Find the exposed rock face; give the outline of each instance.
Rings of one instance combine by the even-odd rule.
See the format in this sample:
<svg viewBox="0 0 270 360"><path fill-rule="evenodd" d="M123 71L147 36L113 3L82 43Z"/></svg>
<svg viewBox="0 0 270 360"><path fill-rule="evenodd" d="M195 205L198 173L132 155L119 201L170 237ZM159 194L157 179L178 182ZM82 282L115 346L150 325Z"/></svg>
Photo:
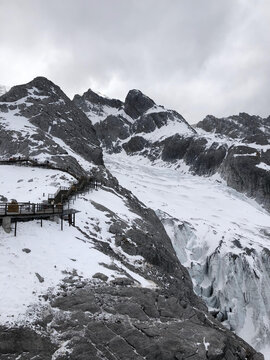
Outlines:
<svg viewBox="0 0 270 360"><path fill-rule="evenodd" d="M24 353L22 359L31 359L36 355L40 359L50 359L52 354L56 360L72 359L91 359L96 360L117 358L122 359L184 359L191 356L196 360L208 359L263 360L262 356L257 353L242 340L225 329L214 319L191 307L186 301L166 294L159 290L155 291L122 285L123 286L109 286L102 283L97 286L89 284L80 289L70 286L68 293L64 293L58 298L50 300L52 308L51 315L40 322L42 329L49 328L51 333L57 333L59 339L66 345L57 351L57 347L51 343L48 336L41 336L28 330L18 329L16 337L22 340L14 342L14 330L7 330L1 340L2 345L0 359L15 359L18 354ZM26 335L29 331L28 341Z"/></svg>
<svg viewBox="0 0 270 360"><path fill-rule="evenodd" d="M108 149L112 149L119 140L123 140L130 136L130 124L124 117L120 116L109 115L104 121L96 123L95 126L96 132L98 137L104 146ZM117 151L117 144L113 150Z"/></svg>
<svg viewBox="0 0 270 360"><path fill-rule="evenodd" d="M130 90L126 97L124 107L125 112L134 119L135 119L144 114L144 113L155 105L154 101L145 95L139 90L133 89L135 90Z"/></svg>
<svg viewBox="0 0 270 360"><path fill-rule="evenodd" d="M11 157L18 154L24 157L36 157L47 154L49 159L60 156L58 163L59 164L65 155L72 155L73 150L84 159L92 162L98 165L103 163L102 154L96 134L95 130L86 115L76 107L60 88L47 79L39 76L29 83L24 85L15 86L0 98L0 139L1 155L7 157ZM75 160L67 159L68 166L73 166ZM71 151L69 153L63 148L61 140Z"/></svg>
<svg viewBox="0 0 270 360"><path fill-rule="evenodd" d="M210 175L215 173L219 168L226 155L227 151L226 146L218 144L217 142L212 143L210 147L207 146L207 140L202 137L187 137L177 134L172 137L168 138L162 142L162 151L161 156L164 161L184 160L187 165L189 165L191 170L195 173L199 175Z"/></svg>
<svg viewBox="0 0 270 360"><path fill-rule="evenodd" d="M127 154L130 154L142 151L142 150L149 145L148 141L144 138L140 136L133 136L129 141L123 144L123 147Z"/></svg>
<svg viewBox="0 0 270 360"><path fill-rule="evenodd" d="M53 345L49 336L44 334L42 335L27 327L6 328L2 325L0 328L0 360L16 360L20 355L20 359L27 360L31 359L50 360L53 353L56 349L55 345Z"/></svg>

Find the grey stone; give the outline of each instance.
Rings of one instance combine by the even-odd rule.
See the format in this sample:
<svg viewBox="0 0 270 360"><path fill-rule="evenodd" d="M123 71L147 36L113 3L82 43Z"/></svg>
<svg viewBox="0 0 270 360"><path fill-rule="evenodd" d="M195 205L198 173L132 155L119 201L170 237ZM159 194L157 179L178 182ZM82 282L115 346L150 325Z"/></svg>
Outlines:
<svg viewBox="0 0 270 360"><path fill-rule="evenodd" d="M93 278L96 278L106 282L108 280L108 276L102 273L98 272L99 273L95 273L93 276Z"/></svg>
<svg viewBox="0 0 270 360"><path fill-rule="evenodd" d="M111 224L109 228L109 232L113 234L119 234L123 233L123 229L120 223L113 223L115 224Z"/></svg>
<svg viewBox="0 0 270 360"><path fill-rule="evenodd" d="M44 278L38 273L35 273L35 274L41 284L42 283L44 282Z"/></svg>
<svg viewBox="0 0 270 360"><path fill-rule="evenodd" d="M134 280L133 280L129 278L122 277L118 277L112 280L111 281L112 284L115 285L125 286L132 285L134 284Z"/></svg>

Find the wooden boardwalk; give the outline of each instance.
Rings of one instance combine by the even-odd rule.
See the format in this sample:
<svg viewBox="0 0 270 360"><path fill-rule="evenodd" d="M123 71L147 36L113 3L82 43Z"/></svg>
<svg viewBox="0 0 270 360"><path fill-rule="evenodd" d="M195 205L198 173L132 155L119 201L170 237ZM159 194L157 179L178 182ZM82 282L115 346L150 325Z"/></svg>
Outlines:
<svg viewBox="0 0 270 360"><path fill-rule="evenodd" d="M69 171L70 170L56 167L47 161L41 164L34 160L27 158L17 158L11 158L7 160L0 160L0 165L10 165L20 163L18 164L34 167L40 167L57 170L69 173L78 181L69 187L59 187L55 193L48 195L48 201L43 203L34 203L28 202L20 203L14 202L0 203L0 220L4 228L4 222L8 221L11 225L11 221L15 223L14 235L16 236L17 228L17 221L24 221L34 219L40 219L42 224L42 219L44 219L56 216L61 219L61 230L63 230L63 219L67 219L70 225L75 226L75 214L80 211L69 208L69 200L78 194L91 189L96 189L102 184L95 179L96 178L84 176L79 177ZM66 208L65 204L68 204L68 208Z"/></svg>
<svg viewBox="0 0 270 360"><path fill-rule="evenodd" d="M17 164L23 166L27 166L43 168L48 169L57 170L68 173L68 174L72 176L76 179L78 180L80 178L75 174L73 173L69 167L63 168L65 167L59 167L54 164L48 160L44 162L39 162L35 159L18 157L13 157L8 159L2 160L0 160L0 165L13 165Z"/></svg>
<svg viewBox="0 0 270 360"><path fill-rule="evenodd" d="M54 215L59 215L63 214L63 204L53 205L41 203L32 203L28 202L30 203L1 203L0 206L0 218L2 218L6 216L15 217L21 217L19 218L25 217L25 218L33 216L37 216L37 217L42 215L47 216Z"/></svg>

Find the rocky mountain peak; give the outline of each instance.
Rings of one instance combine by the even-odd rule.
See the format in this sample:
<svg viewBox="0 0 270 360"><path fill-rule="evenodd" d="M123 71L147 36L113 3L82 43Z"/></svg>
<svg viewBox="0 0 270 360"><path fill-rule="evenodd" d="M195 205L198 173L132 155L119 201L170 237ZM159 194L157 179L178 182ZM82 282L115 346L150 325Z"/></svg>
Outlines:
<svg viewBox="0 0 270 360"><path fill-rule="evenodd" d="M134 89L129 91L126 97L124 105L124 109L127 114L134 119L138 118L140 116L155 105L155 102L147 96L143 94L140 90Z"/></svg>
<svg viewBox="0 0 270 360"><path fill-rule="evenodd" d="M0 101L5 102L15 102L21 99L28 97L32 99L37 97L50 97L50 101L52 100L54 101L60 98L64 101L70 102L70 100L60 88L60 87L56 85L45 77L40 77L35 78L31 81L25 84L14 86L10 90L0 97Z"/></svg>
<svg viewBox="0 0 270 360"><path fill-rule="evenodd" d="M86 101L85 100L90 102L91 104L103 106L106 105L115 108L119 108L123 105L122 101L121 101L117 99L112 99L102 95L95 92L91 89L89 89L81 96L77 94L75 95L73 100L76 105L80 105L83 101L82 100Z"/></svg>

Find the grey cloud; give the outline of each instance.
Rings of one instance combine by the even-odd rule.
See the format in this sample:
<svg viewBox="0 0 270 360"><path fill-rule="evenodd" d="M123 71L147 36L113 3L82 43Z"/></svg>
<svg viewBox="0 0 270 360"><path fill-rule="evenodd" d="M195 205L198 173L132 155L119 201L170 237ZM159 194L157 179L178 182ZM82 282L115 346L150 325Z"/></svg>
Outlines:
<svg viewBox="0 0 270 360"><path fill-rule="evenodd" d="M130 88L139 88L157 102L179 111L193 124L209 113L221 116L244 111L266 116L269 112L269 68L270 52L270 34L268 30L270 8L267 0L256 1L232 0L221 1L211 0L76 0L43 1L39 0L0 0L0 21L1 25L0 40L0 82L9 85L30 81L34 76L43 75L60 85L70 96L84 91L91 87L110 96L123 99Z"/></svg>

